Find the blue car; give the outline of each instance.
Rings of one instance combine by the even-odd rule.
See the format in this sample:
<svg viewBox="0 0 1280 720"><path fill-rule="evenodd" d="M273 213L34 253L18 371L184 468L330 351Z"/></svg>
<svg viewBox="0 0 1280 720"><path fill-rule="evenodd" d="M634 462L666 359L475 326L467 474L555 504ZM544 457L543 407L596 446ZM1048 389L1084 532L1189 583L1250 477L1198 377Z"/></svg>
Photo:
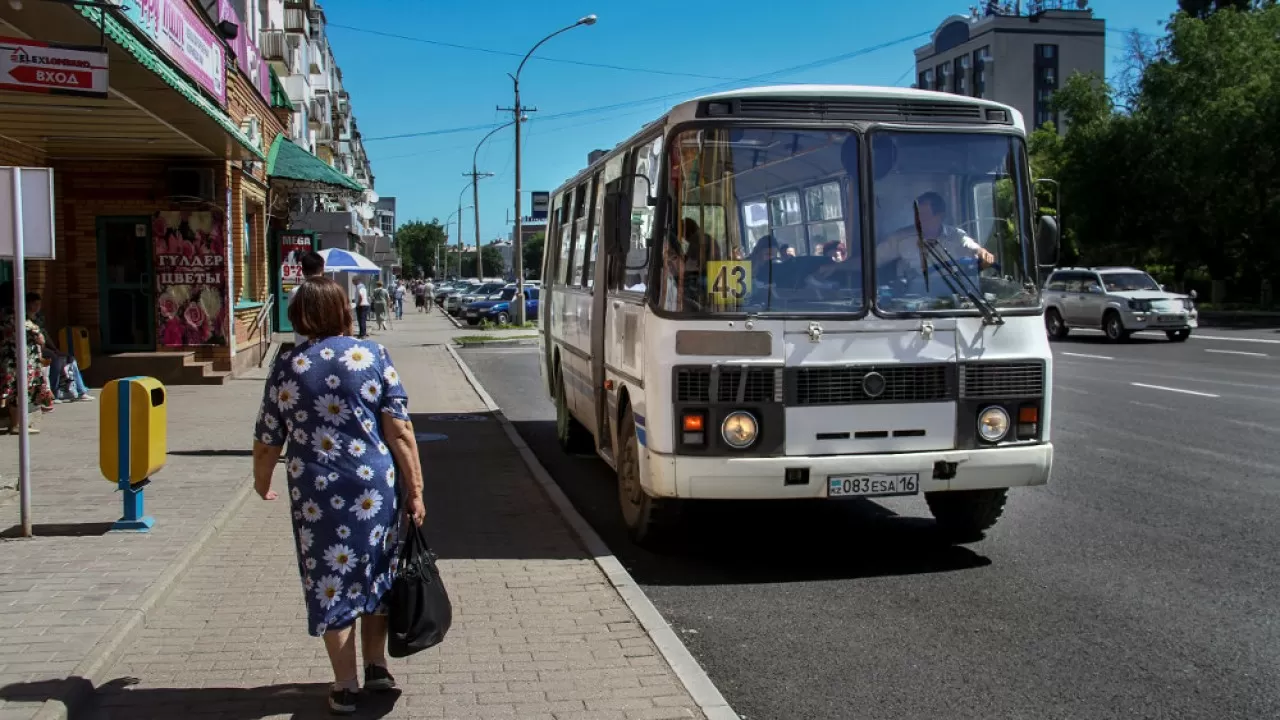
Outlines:
<svg viewBox="0 0 1280 720"><path fill-rule="evenodd" d="M507 287L502 290L500 295L495 299L478 301L468 304L464 309L462 313L469 325L478 325L483 322L490 322L498 324L506 324L512 321L514 314L511 304L516 295L516 287ZM532 321L538 319L539 289L534 287L525 287L526 304L525 311L527 320Z"/></svg>

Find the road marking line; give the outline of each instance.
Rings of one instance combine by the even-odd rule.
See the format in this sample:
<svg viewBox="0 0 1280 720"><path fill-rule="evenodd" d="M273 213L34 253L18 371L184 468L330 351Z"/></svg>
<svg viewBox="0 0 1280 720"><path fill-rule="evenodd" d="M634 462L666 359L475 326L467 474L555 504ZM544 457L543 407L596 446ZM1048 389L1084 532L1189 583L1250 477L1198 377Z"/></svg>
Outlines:
<svg viewBox="0 0 1280 720"><path fill-rule="evenodd" d="M1205 352L1223 354L1239 355L1257 357L1269 357L1266 353L1243 351L1212 349L1205 349Z"/></svg>
<svg viewBox="0 0 1280 720"><path fill-rule="evenodd" d="M1248 338L1221 336L1198 335L1193 332L1190 337L1202 340L1243 342L1265 344L1273 344L1280 345L1280 340L1256 338Z"/></svg>
<svg viewBox="0 0 1280 720"><path fill-rule="evenodd" d="M1081 353L1067 352L1063 351L1059 353L1062 355L1074 357L1094 359L1105 360L1114 360L1114 357Z"/></svg>
<svg viewBox="0 0 1280 720"><path fill-rule="evenodd" d="M1148 403L1134 400L1130 400L1129 403L1137 406L1167 411L1174 411L1174 409L1152 403Z"/></svg>
<svg viewBox="0 0 1280 720"><path fill-rule="evenodd" d="M1084 395L1092 395L1089 391L1082 390L1077 388L1066 386L1055 386L1055 391L1062 391Z"/></svg>
<svg viewBox="0 0 1280 720"><path fill-rule="evenodd" d="M1219 398L1220 395L1189 390L1164 386L1147 384L1135 382L1131 382L1130 385L1151 389L1155 389L1197 396L1212 398Z"/></svg>

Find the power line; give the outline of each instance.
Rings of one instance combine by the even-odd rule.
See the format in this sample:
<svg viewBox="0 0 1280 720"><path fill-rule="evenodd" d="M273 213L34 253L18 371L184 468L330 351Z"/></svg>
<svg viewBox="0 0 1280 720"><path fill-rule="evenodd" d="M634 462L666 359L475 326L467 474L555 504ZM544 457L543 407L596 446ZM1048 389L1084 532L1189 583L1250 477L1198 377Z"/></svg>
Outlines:
<svg viewBox="0 0 1280 720"><path fill-rule="evenodd" d="M741 83L761 81L831 65L884 49L931 34L932 30L922 32L837 55L732 81L635 100L569 111L543 116L541 120L563 119L664 102L674 98L683 98L731 88ZM412 138L472 131L492 129L498 125L484 125L369 138L364 138L365 143L386 140Z"/></svg>
<svg viewBox="0 0 1280 720"><path fill-rule="evenodd" d="M327 23L328 27L424 44L496 55L522 58L525 56L520 53L403 35L333 23ZM625 66L549 57L533 56L532 60L606 69L679 77L688 77L700 79L725 80L736 80L728 77Z"/></svg>

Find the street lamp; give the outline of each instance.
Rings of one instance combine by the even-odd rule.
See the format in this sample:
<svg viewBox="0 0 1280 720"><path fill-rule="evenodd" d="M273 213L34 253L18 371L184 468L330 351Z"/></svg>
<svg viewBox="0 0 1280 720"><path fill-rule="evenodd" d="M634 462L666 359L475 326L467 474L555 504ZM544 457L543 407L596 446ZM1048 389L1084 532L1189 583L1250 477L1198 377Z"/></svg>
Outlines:
<svg viewBox="0 0 1280 720"><path fill-rule="evenodd" d="M479 210L478 187L478 178L483 177L492 177L491 173L479 173L477 167L478 152L482 145L492 136L499 131L514 124L514 120L492 130L481 139L473 152L473 166L470 175L473 192L473 200L476 248L477 258L477 275L483 278L482 263Z"/></svg>
<svg viewBox="0 0 1280 720"><path fill-rule="evenodd" d="M524 274L522 249L521 168L521 139L520 126L524 109L521 105L519 83L520 74L526 62L540 46L553 37L576 27L594 25L597 21L597 15L591 14L580 19L573 24L560 29L548 35L541 40L525 55L512 78L514 92L513 123L515 130L515 226L513 248L513 264L517 267L515 273L517 288L516 297L521 299L516 304L516 322L522 327L526 320L526 304L523 300L524 296Z"/></svg>
<svg viewBox="0 0 1280 720"><path fill-rule="evenodd" d="M451 212L444 222L443 227L446 237L445 250L444 255L446 275L447 277L447 272L448 252L447 248L448 242L448 231L449 225L455 216L458 216L459 259L458 276L462 275L461 269L462 247L462 218L461 214L464 209L470 209L470 205L464 208L459 203L459 208L453 212ZM467 189L464 186L463 191Z"/></svg>

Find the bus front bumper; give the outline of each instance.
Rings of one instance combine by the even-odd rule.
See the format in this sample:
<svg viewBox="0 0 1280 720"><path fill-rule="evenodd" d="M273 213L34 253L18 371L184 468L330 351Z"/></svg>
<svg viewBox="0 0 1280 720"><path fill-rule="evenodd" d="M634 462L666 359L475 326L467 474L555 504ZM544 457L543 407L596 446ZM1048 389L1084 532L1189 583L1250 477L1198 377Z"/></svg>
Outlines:
<svg viewBox="0 0 1280 720"><path fill-rule="evenodd" d="M874 455L800 456L757 458L703 458L647 453L647 491L654 496L696 499L790 499L828 497L828 479L834 476L857 476L918 474L920 492L968 490L1042 485L1048 482L1053 460L1052 443L1041 444L977 450L956 450ZM949 478L936 476L935 470L948 470L939 464L954 464L954 475ZM800 483L796 475L805 475L807 482ZM792 484L787 484L788 470L792 471Z"/></svg>

